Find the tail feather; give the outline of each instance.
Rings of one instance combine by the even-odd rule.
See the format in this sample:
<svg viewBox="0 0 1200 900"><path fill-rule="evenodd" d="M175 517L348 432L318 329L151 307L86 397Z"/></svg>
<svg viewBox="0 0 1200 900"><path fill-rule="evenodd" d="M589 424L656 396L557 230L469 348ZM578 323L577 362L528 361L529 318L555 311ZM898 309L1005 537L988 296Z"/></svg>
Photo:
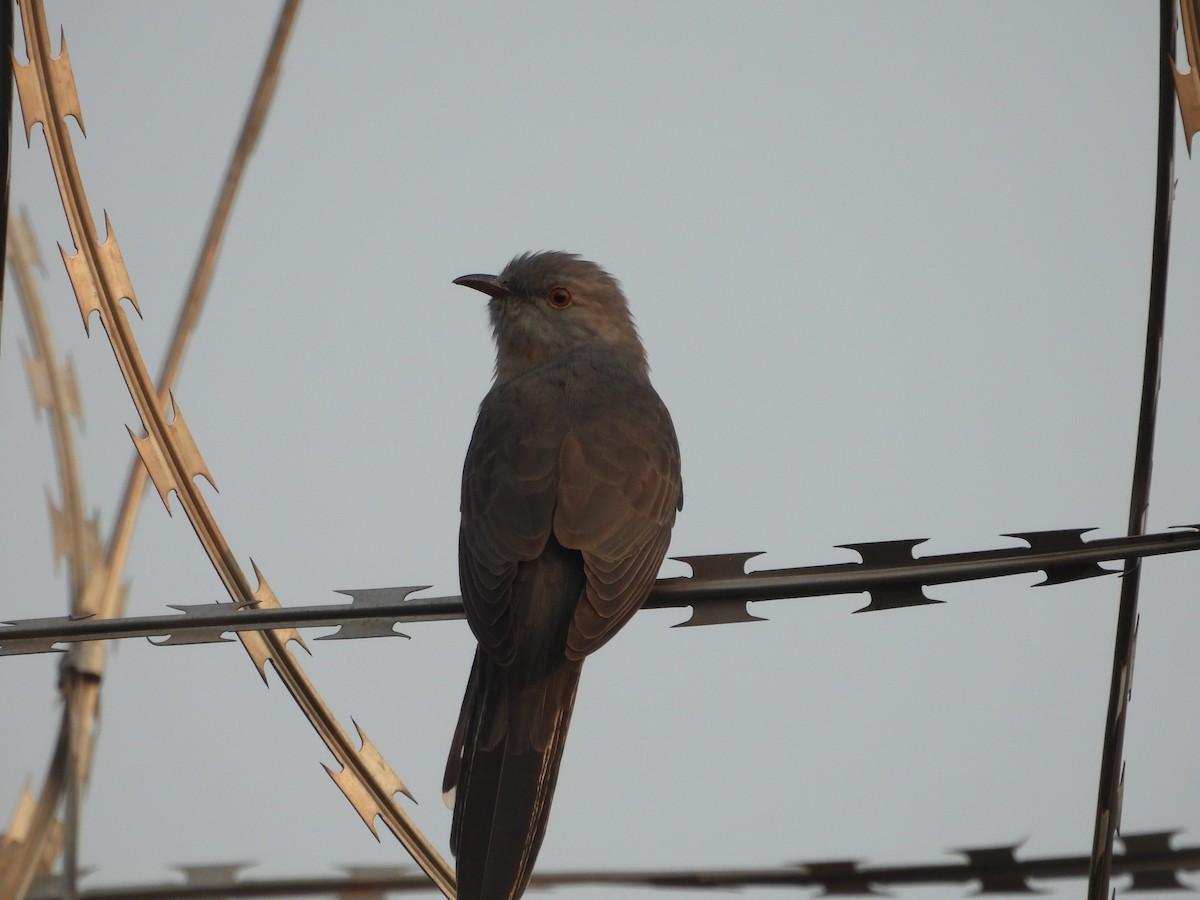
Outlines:
<svg viewBox="0 0 1200 900"><path fill-rule="evenodd" d="M582 663L565 660L532 683L514 684L513 673L493 662L482 651L477 653L446 774L445 786L454 792L454 813L450 847L457 857L458 900L512 900L521 896L529 880L544 835L562 757Z"/></svg>
<svg viewBox="0 0 1200 900"><path fill-rule="evenodd" d="M476 660L471 668L459 717L451 742L451 747L444 775L442 789L444 802L452 810L456 809L456 798L467 735L475 718L479 692L478 688L480 663L477 650ZM451 851L457 855L457 826L458 820L456 815L454 829L451 834Z"/></svg>

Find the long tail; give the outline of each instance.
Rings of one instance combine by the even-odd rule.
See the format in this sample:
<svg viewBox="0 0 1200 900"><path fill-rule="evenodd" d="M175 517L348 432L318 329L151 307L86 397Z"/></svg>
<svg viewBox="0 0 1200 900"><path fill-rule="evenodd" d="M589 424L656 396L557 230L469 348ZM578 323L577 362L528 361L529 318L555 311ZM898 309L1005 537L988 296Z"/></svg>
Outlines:
<svg viewBox="0 0 1200 900"><path fill-rule="evenodd" d="M530 681L477 651L445 776L444 789L455 796L451 848L457 857L458 900L514 900L523 894L544 836L583 662L563 660Z"/></svg>

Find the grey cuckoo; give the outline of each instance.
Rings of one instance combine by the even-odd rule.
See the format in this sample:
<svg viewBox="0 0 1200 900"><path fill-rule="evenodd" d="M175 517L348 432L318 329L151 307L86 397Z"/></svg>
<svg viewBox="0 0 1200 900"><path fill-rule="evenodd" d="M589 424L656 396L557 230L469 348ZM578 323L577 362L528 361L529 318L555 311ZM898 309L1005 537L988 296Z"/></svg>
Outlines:
<svg viewBox="0 0 1200 900"><path fill-rule="evenodd" d="M487 293L497 353L494 383L481 405L462 474L459 574L467 618L478 644L443 784L453 808L451 847L457 858L459 900L513 900L523 893L542 842L584 657L605 644L643 604L655 581L682 498L679 449L670 415L649 381L647 359L619 284L600 267L566 252L542 252L518 256L498 275L466 275L454 282Z"/></svg>

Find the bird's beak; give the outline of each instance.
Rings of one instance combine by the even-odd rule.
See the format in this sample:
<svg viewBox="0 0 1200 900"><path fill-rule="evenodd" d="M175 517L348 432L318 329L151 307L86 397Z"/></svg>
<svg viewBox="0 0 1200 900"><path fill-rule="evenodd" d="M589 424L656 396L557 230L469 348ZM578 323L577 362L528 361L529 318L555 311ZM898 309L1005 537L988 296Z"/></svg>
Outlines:
<svg viewBox="0 0 1200 900"><path fill-rule="evenodd" d="M498 276L481 274L463 275L453 280L453 284L469 287L487 294L493 298L508 295L510 292L508 287Z"/></svg>

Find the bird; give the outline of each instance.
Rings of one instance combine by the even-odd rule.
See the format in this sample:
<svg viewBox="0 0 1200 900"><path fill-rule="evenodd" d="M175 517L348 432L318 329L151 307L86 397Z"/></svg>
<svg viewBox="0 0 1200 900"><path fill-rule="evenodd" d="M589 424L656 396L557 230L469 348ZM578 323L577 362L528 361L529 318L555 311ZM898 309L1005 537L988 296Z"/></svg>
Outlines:
<svg viewBox="0 0 1200 900"><path fill-rule="evenodd" d="M458 548L459 577L467 621L478 642L442 785L452 813L451 849L455 856L459 900L515 900L524 893L545 833L583 661L608 641L641 607L653 587L683 501L679 447L671 415L650 382L647 358L620 284L603 268L570 252L544 251L519 254L498 275L466 274L453 282L486 293L496 352L493 384L481 403L463 467Z"/></svg>

